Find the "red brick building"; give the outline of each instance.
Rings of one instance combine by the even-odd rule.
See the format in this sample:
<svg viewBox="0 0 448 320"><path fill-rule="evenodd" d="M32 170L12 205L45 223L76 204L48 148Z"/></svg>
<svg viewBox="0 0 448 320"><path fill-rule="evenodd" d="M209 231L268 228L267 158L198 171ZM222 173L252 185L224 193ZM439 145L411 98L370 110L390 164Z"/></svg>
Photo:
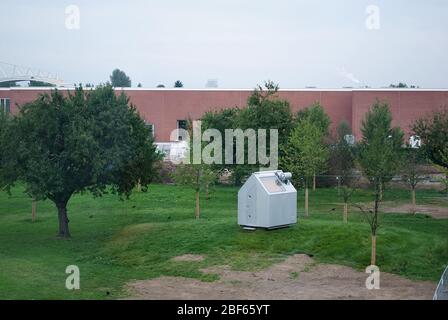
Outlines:
<svg viewBox="0 0 448 320"><path fill-rule="evenodd" d="M388 102L391 108L394 124L400 126L408 136L410 132L410 126L413 121L444 106L448 106L448 89L286 89L279 92L281 98L289 101L293 112L311 105L315 102L320 102L331 118L333 128L337 126L340 121L345 120L351 125L356 138L360 138L360 128L361 122L366 112L377 99ZM160 88L154 89L132 88L116 89L118 91L124 90L147 123L153 123L156 142L170 142L170 133L178 127L178 122L188 118L197 119L206 111L232 107L244 107L252 90L247 89L186 89L182 88L170 89ZM15 114L19 105L36 99L40 93L49 92L50 88L0 88L0 107L6 109ZM73 89L61 88L61 92Z"/></svg>

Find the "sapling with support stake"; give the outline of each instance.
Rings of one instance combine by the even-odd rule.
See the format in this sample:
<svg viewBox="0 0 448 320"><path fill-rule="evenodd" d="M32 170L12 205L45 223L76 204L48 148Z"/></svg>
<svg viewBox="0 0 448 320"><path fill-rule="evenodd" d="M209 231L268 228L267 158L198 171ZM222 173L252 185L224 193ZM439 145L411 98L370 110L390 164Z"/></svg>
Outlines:
<svg viewBox="0 0 448 320"><path fill-rule="evenodd" d="M372 248L371 257L371 264L375 266L376 260L376 240L378 225L378 216L379 206L383 198L384 187L386 182L391 181L392 177L399 171L402 158L402 153L403 133L400 128L391 126L392 120L392 116L388 104L377 101L367 113L361 127L362 139L358 146L357 161L360 166L364 176L368 178L373 189L374 205L373 209L367 209L362 206L358 206L365 215L369 223L371 231Z"/></svg>

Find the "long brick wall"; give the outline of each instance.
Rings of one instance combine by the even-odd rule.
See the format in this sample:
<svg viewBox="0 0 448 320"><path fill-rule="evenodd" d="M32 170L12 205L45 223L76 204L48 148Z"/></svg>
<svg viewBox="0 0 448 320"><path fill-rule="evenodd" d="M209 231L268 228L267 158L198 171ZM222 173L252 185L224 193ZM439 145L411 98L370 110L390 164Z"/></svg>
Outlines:
<svg viewBox="0 0 448 320"><path fill-rule="evenodd" d="M352 127L356 138L360 138L360 128L362 119L376 99L389 102L392 111L394 124L400 126L409 136L411 122L444 106L448 106L448 89L334 89L302 89L294 90L280 90L279 95L282 99L289 100L293 113L308 106L315 102L320 102L331 118L333 130L341 120L347 121ZM232 107L244 107L251 90L231 89L151 89L129 88L123 90L130 98L132 103L136 105L142 117L148 122L154 124L156 140L158 142L168 142L172 130L176 129L178 120L190 118L197 119L206 111ZM10 98L11 113L17 113L18 106L36 99L39 94L50 91L50 88L0 88L0 98ZM65 93L72 89L59 89ZM116 89L117 93L123 89Z"/></svg>

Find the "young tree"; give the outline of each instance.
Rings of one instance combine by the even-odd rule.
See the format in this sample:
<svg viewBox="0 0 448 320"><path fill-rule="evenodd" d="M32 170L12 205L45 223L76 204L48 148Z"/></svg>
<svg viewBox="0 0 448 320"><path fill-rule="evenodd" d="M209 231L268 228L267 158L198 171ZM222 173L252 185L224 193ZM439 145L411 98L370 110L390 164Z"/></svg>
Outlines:
<svg viewBox="0 0 448 320"><path fill-rule="evenodd" d="M131 87L131 79L127 76L125 72L119 69L114 69L110 77L110 80L112 87Z"/></svg>
<svg viewBox="0 0 448 320"><path fill-rule="evenodd" d="M208 199L209 195L209 189L210 185L215 183L217 179L216 171L212 170L212 165L202 163L202 156L201 159L201 163L196 164L191 161L186 161L189 163L183 163L177 166L173 175L173 178L176 184L188 186L193 188L195 192L195 215L196 219L200 219L200 194L202 190L204 190ZM192 119L187 119L187 129L190 139L193 137L195 130L199 130L199 127L194 127ZM192 159L193 141L190 140L189 152L189 159ZM199 135L203 133L204 129L201 124Z"/></svg>
<svg viewBox="0 0 448 320"><path fill-rule="evenodd" d="M340 194L343 200L344 206L343 215L343 219L344 223L348 223L349 206L350 198L351 200L353 193L357 190L354 180L350 179L350 182L343 182L343 184L340 189Z"/></svg>
<svg viewBox="0 0 448 320"><path fill-rule="evenodd" d="M416 188L419 183L423 180L422 170L422 166L425 162L424 163L424 158L420 149L412 148L408 146L405 151L405 154L402 169L401 167L402 175L402 179L409 187L411 192L411 196L412 206L411 213L416 214Z"/></svg>
<svg viewBox="0 0 448 320"><path fill-rule="evenodd" d="M349 143L346 139L346 136L351 135L352 131L348 123L343 120L339 125L336 131L336 136L333 141L335 141L330 145L331 151L331 155L329 161L330 166L333 174L342 179L339 180L339 186L343 179L346 183L348 181L348 177L352 176L352 172L355 166L355 153L354 146Z"/></svg>
<svg viewBox="0 0 448 320"><path fill-rule="evenodd" d="M374 205L373 209L367 209L360 208L365 215L369 223L371 230L371 242L372 244L371 261L372 266L376 264L376 239L378 224L378 213L383 187L398 171L401 162L402 154L401 146L403 142L403 134L400 128L397 127L391 128L392 116L388 104L376 101L362 122L361 133L362 131L362 140L359 144L358 157L358 161L363 173L369 180L373 189Z"/></svg>
<svg viewBox="0 0 448 320"><path fill-rule="evenodd" d="M70 237L67 204L73 194L88 191L97 196L110 192L128 197L139 180L146 190L154 175L153 164L158 157L151 135L134 107L130 105L128 97L123 94L117 96L110 85L86 92L78 87L73 94L65 97L57 90L52 91L51 95L42 95L36 100L21 107L19 115L13 119L11 133L8 137L15 145L15 150L8 149L9 153L5 166L10 166L14 175L8 177L6 184L9 188L15 181L19 181L25 185L27 193L39 200L48 198L57 205L60 237Z"/></svg>
<svg viewBox="0 0 448 320"><path fill-rule="evenodd" d="M305 216L309 215L308 197L309 193L308 189L310 180L319 168L322 168L327 161L329 156L329 151L323 140L323 135L322 130L308 119L303 119L297 127L292 130L287 143L283 149L282 166L293 173L293 177L302 177L304 181L305 195Z"/></svg>
<svg viewBox="0 0 448 320"><path fill-rule="evenodd" d="M183 84L182 81L178 80L176 82L175 80L174 87L177 88L181 88L185 86Z"/></svg>
<svg viewBox="0 0 448 320"><path fill-rule="evenodd" d="M205 195L206 200L209 200L211 197L211 192L210 187L217 183L218 176L217 172L214 170L209 166L208 166L202 171L203 176L203 180Z"/></svg>
<svg viewBox="0 0 448 320"><path fill-rule="evenodd" d="M300 125L301 121L307 119L317 127L321 130L323 137L326 138L329 134L329 129L331 122L330 116L328 116L320 103L316 102L309 107L302 110L298 111L296 118L297 125ZM312 178L313 186L313 191L317 190L316 189L316 174L320 174L325 167L325 162L321 168L316 168L316 172L314 173Z"/></svg>
<svg viewBox="0 0 448 320"><path fill-rule="evenodd" d="M348 205L352 196L356 189L357 185L357 179L353 176L354 162L355 158L354 147L346 140L346 136L352 134L352 131L349 125L346 121L343 121L337 126L335 142L331 145L330 160L329 162L333 172L336 176L338 184L338 195L340 195L344 204L343 219L346 224L348 221Z"/></svg>
<svg viewBox="0 0 448 320"><path fill-rule="evenodd" d="M176 184L181 185L188 186L193 188L195 192L195 215L196 219L200 219L200 195L201 191L205 191L207 197L210 195L208 194L210 185L214 183L216 180L217 175L210 167L209 165L201 164L181 164L176 167L174 174L174 180Z"/></svg>
<svg viewBox="0 0 448 320"><path fill-rule="evenodd" d="M440 178L440 182L444 185L444 191L448 196L448 166L435 165L445 174L445 177L441 179ZM447 146L442 150L440 151L440 155L441 161L448 164L448 146Z"/></svg>

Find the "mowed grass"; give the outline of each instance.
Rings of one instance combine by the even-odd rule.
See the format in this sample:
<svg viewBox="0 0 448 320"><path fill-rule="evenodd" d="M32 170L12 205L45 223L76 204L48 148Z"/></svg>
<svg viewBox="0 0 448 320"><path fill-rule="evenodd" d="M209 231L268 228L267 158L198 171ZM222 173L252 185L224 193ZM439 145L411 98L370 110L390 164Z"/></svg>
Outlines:
<svg viewBox="0 0 448 320"><path fill-rule="evenodd" d="M293 227L272 231L258 230L254 232L242 230L237 224L237 187L216 187L210 200L201 199L202 218L194 220L194 191L187 188L167 185L151 185L148 193L134 193L130 201L120 201L116 196L110 195L95 199L88 194L74 196L69 203L69 214L72 237L69 241L56 238L57 224L56 210L50 201L38 202L37 222L31 223L31 201L18 186L10 196L0 192L0 299L110 299L127 297L126 283L135 279L149 279L161 276L183 276L214 282L218 275L201 273L200 269L214 265L229 265L236 270L255 270L266 267L295 253L308 253L321 262L342 264L362 270L370 264L370 235L369 226L361 214L353 212L347 225L342 222L342 207L336 189L319 189L310 195L311 212L309 218L303 219L303 191L298 191L299 223ZM436 220L424 215L396 214L381 214L377 245L379 266L381 271L399 274L409 278L437 281L448 260L448 220ZM65 287L67 265L78 265L81 276L81 290L68 291ZM417 202L448 207L446 199L436 191L419 191ZM387 190L384 201L407 202L410 196L406 190ZM205 255L205 260L197 262L173 262L170 258L188 253ZM358 191L353 200L357 202L366 202L372 200L368 191Z"/></svg>

